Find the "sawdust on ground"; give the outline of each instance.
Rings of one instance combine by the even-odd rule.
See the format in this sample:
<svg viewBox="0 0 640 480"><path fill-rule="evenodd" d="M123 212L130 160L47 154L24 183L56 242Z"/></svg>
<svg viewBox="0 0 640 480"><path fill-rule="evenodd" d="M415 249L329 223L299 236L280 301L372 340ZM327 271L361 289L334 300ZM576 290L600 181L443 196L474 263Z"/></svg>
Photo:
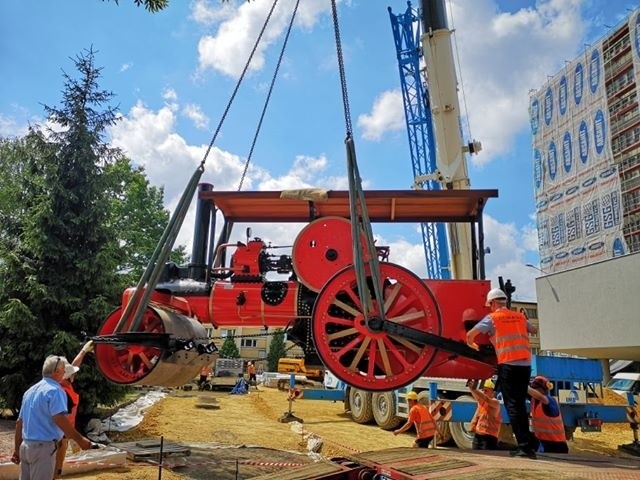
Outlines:
<svg viewBox="0 0 640 480"><path fill-rule="evenodd" d="M290 423L282 423L277 420L290 408L286 392L260 387L259 392L252 389L249 395L231 395L226 392L191 392L175 391L148 410L142 423L131 431L111 437L116 442L163 438L168 441L189 445L199 444L260 446L279 451L296 452L300 453L287 458L304 463L311 461L306 457L308 434L312 434L322 439L323 445L321 452L325 457L342 456L367 451L411 445L413 438L409 433L397 436L374 425L360 425L351 421L341 402L313 400L297 400L292 403L292 413L303 420L302 431L295 431ZM605 424L602 432L584 433L576 431L574 440L569 442L570 453L585 453L616 456L626 456L618 450L618 445L632 442L632 431L627 424ZM113 480L120 479L158 479L158 469L135 465L124 470L72 476L68 478ZM167 480L195 478L185 473L174 472L164 469L161 477ZM274 458L273 450L256 450L257 460L267 461ZM617 403L618 399L605 394L604 404Z"/></svg>
<svg viewBox="0 0 640 480"><path fill-rule="evenodd" d="M396 436L373 425L360 425L351 421L341 402L313 400L297 400L292 403L292 413L305 421L299 430L277 420L290 408L286 392L261 386L259 391L252 389L249 395L231 395L226 392L188 392L176 390L148 410L141 424L130 432L109 434L114 442L125 442L163 438L165 442L173 442L190 446L193 456L187 457L188 469L163 469L162 478L166 480L212 478L198 474L195 462L200 461L206 464L200 468L209 472L235 460L236 476L239 462L244 470L239 477L234 476L233 468L227 465L226 476L221 472L216 478L245 478L274 470L265 465L269 462L281 462L279 468L313 461L307 455L308 435L312 434L322 439L323 444L321 452L325 457L341 456L393 447L410 446L413 440L412 434L408 433ZM573 441L569 442L570 452L617 456L626 456L618 450L618 445L629 443L634 439L628 424L604 424L602 432L584 433L576 430ZM68 476L64 478L91 480L142 480L158 478L158 468L142 463L129 464L127 468ZM620 404L620 399L605 391L604 404ZM13 438L6 433L8 446L4 455L11 454ZM245 447L224 450L224 446ZM257 465L251 465L247 459L252 459Z"/></svg>

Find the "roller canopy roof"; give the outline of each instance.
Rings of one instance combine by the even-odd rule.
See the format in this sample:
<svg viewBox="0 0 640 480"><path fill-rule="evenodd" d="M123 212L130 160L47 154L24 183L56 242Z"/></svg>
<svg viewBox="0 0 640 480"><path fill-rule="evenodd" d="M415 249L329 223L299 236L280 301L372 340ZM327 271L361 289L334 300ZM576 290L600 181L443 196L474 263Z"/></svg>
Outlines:
<svg viewBox="0 0 640 480"><path fill-rule="evenodd" d="M324 191L315 189L307 191L204 191L199 194L201 198L210 200L222 213L227 221L238 223L308 222L316 218L330 216L349 218L349 191ZM498 190L450 190L428 191L400 190L369 190L364 192L370 222L477 222L488 199L498 197Z"/></svg>

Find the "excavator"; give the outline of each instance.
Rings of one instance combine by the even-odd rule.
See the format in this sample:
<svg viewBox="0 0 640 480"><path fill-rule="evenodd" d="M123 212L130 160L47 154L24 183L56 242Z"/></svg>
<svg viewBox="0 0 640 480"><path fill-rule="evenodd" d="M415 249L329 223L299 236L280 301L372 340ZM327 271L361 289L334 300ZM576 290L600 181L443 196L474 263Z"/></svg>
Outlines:
<svg viewBox="0 0 640 480"><path fill-rule="evenodd" d="M194 378L217 354L217 347L207 338L205 324L215 328L244 327L282 328L305 353L305 365L322 365L350 386L369 391L386 391L400 388L423 376L458 378L488 378L494 373L496 358L488 339L480 339L480 351L466 346L466 332L488 312L484 302L491 283L485 279L483 211L489 199L499 196L496 190L470 190L464 155L474 144L462 145L454 65L443 0L423 0L424 32L422 42L430 87L429 101L437 134L438 171L433 173L445 188L438 190L362 190L349 114L340 43L336 41L345 109L348 191L309 189L286 191L216 191L211 184L199 182L202 167L193 177L175 213L176 218L184 212L197 188L197 206L190 265L182 266L166 262L168 249L176 235L172 219L140 284L124 291L121 305L105 320L94 339L97 365L107 379L118 384L180 386ZM389 247L374 244L373 224L440 222L449 224L454 280L423 279L395 262ZM289 252L252 235L251 230L262 223L293 223L302 225ZM244 241L229 241L235 224L249 224ZM335 4L332 0L336 33L339 37Z"/></svg>

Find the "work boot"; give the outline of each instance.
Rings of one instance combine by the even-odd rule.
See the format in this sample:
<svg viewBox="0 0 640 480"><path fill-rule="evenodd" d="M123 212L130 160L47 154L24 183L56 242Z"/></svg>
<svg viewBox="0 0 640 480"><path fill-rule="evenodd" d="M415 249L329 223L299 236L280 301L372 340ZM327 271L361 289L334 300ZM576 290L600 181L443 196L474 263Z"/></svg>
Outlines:
<svg viewBox="0 0 640 480"><path fill-rule="evenodd" d="M532 459L537 459L537 456L535 452L531 448L525 447L518 447L518 448L509 452L509 455L513 457L524 457Z"/></svg>

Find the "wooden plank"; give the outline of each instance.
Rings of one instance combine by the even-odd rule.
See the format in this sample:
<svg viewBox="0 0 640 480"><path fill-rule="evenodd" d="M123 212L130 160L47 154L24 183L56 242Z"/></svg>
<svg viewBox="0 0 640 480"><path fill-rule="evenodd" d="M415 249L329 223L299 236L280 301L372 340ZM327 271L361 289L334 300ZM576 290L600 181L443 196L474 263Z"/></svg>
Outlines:
<svg viewBox="0 0 640 480"><path fill-rule="evenodd" d="M154 439L111 444L115 447L125 451L128 459L133 461L156 460L160 459L160 440ZM162 458L181 456L191 456L191 451L189 448L170 441L164 441L162 448Z"/></svg>
<svg viewBox="0 0 640 480"><path fill-rule="evenodd" d="M256 477L252 477L252 480L303 480L319 478L326 475L335 474L345 471L345 469L338 464L326 462L320 462L305 466L287 470L282 470L278 472L270 474L262 475Z"/></svg>

